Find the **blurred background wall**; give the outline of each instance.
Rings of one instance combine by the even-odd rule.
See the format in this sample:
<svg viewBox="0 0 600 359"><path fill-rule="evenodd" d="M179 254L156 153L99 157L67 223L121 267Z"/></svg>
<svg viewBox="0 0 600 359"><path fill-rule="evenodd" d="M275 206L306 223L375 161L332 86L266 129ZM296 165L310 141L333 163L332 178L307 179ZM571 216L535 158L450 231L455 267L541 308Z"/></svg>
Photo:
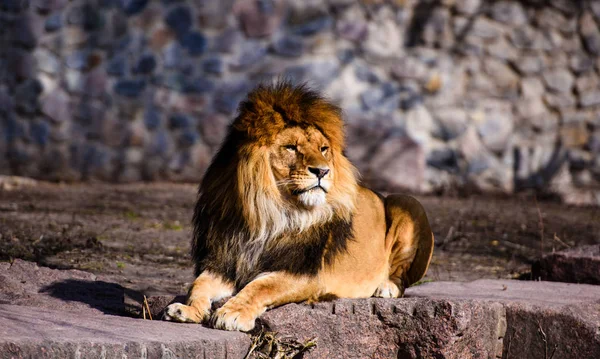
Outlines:
<svg viewBox="0 0 600 359"><path fill-rule="evenodd" d="M381 189L437 193L458 189L511 193L528 188L559 195L569 202L600 203L600 1L554 0L326 0L319 1L259 0L1 0L0 5L0 174L19 175L52 180L95 180L125 182L151 180L199 181L236 111L237 104L255 84L282 76L318 88L344 109L348 124L349 144L347 154L361 170L364 180Z"/></svg>

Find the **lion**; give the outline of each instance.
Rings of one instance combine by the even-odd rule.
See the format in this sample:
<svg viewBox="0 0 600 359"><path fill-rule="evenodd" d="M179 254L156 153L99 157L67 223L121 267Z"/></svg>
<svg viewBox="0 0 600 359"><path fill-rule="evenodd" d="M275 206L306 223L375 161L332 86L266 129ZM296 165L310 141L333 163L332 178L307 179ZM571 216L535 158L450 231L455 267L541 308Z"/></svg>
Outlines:
<svg viewBox="0 0 600 359"><path fill-rule="evenodd" d="M257 317L270 308L293 302L316 301L328 298L401 297L405 288L424 277L432 256L434 238L424 209L416 199L403 195L381 196L359 184L357 171L344 155L345 139L341 110L305 85L294 86L286 81L270 85L258 85L239 106L238 112L221 147L209 167L200 185L193 218L194 232L192 247L196 278L189 291L186 304L172 303L164 310L164 319L178 322L197 323L208 322L218 329L248 331L254 328ZM211 302L230 296L226 303L211 314Z"/></svg>

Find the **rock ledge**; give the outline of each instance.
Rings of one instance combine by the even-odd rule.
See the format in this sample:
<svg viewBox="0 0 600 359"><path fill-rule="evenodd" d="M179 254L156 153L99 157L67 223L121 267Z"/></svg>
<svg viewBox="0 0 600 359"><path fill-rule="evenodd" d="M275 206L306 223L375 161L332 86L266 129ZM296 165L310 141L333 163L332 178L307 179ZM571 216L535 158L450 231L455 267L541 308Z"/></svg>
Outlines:
<svg viewBox="0 0 600 359"><path fill-rule="evenodd" d="M555 358L600 358L600 286L547 282L531 282L508 280L479 280L472 282L433 282L410 288L403 299L345 299L313 304L289 304L265 313L259 321L263 328L300 341L316 338L318 346L305 354L304 358L424 358L476 358L549 357L553 352ZM134 301L125 288L80 271L61 271L38 267L32 263L17 260L12 265L0 262L0 358L46 357L51 358L77 357L218 358L244 358L252 342L247 334L213 330L202 326L143 320L113 315L126 308L124 296ZM161 309L176 297L161 296L149 298L152 315L157 318Z"/></svg>

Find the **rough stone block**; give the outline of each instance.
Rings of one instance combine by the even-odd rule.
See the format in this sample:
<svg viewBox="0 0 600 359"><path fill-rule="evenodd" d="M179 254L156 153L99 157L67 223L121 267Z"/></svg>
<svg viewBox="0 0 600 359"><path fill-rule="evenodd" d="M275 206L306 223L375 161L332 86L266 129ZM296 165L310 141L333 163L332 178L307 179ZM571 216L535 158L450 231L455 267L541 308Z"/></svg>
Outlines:
<svg viewBox="0 0 600 359"><path fill-rule="evenodd" d="M71 7L67 10L66 15L66 20L69 25L80 27L86 31L94 31L100 29L104 24L103 13L98 11L90 4L85 4Z"/></svg>
<svg viewBox="0 0 600 359"><path fill-rule="evenodd" d="M600 325L600 287L596 286L558 283L505 280L480 280L468 283L436 282L407 289L407 296L427 297L431 299L460 300L481 300L485 302L498 302L503 304L505 308L507 329L503 341L502 358L542 358L546 357L563 358L595 358L600 356L600 340L597 329Z"/></svg>
<svg viewBox="0 0 600 359"><path fill-rule="evenodd" d="M343 299L312 304L288 304L262 314L259 324L263 329L276 331L280 337L289 337L301 342L316 338L317 346L304 354L304 358L355 358L378 357L421 358L427 357L450 358L544 357L554 352L557 358L594 358L600 356L600 339L596 333L600 322L600 287L591 285L505 280L481 280L468 283L444 282L428 283L407 289L405 299ZM29 262L15 260L12 264L0 262L0 352L23 357L37 357L41 355L52 358L73 357L77 353L88 356L136 356L158 357L163 356L221 358L244 358L250 346L250 338L245 334L211 330L200 325L180 324L113 316L102 313L125 313L118 309L135 305L139 316L140 294L81 271L62 271L39 267ZM149 298L148 303L153 319L159 318L161 310L174 300L183 301L183 297L160 296Z"/></svg>
<svg viewBox="0 0 600 359"><path fill-rule="evenodd" d="M269 312L262 316L262 321L267 328L283 336L292 336L302 342L308 339L317 339L317 348L304 356L307 358L365 358L370 357L393 358L424 358L429 357L458 358L494 357L503 349L498 339L503 337L506 329L503 307L498 302L490 305L466 301L462 302L412 299L397 299L339 300L329 303L318 303L311 306L291 304Z"/></svg>
<svg viewBox="0 0 600 359"><path fill-rule="evenodd" d="M116 82L114 87L114 91L119 95L131 98L135 98L139 96L144 90L146 86L146 82L142 80L121 80Z"/></svg>
<svg viewBox="0 0 600 359"><path fill-rule="evenodd" d="M317 337L317 347L304 356L308 358L349 358L382 357L419 358L428 357L451 358L494 358L509 354L521 357L543 357L544 345L539 329L544 331L549 356L555 344L557 357L596 357L600 351L600 340L594 332L600 321L600 311L597 304L600 287L534 282L481 280L470 283L435 282L407 289L405 299L336 300L330 303L318 303L311 306L291 304L266 313L261 317L266 326L284 336L291 336L301 341ZM577 344L578 338L585 338L585 343Z"/></svg>
<svg viewBox="0 0 600 359"><path fill-rule="evenodd" d="M374 178L369 178L370 181L378 186L386 188L393 188L397 190L409 189L414 190L419 190L424 176L425 162L425 149L417 142L411 136L396 134L387 137L383 143L379 143L369 163L369 167L374 173L379 172Z"/></svg>
<svg viewBox="0 0 600 359"><path fill-rule="evenodd" d="M574 77L570 72L565 69L555 69L543 73L543 78L548 89L553 91L560 92L570 92L573 86L574 82Z"/></svg>
<svg viewBox="0 0 600 359"><path fill-rule="evenodd" d="M597 24L594 19L592 14L589 12L584 12L580 18L579 21L580 32L586 49L593 55L600 55L600 31Z"/></svg>
<svg viewBox="0 0 600 359"><path fill-rule="evenodd" d="M225 69L225 64L223 60L221 58L217 57L209 57L202 63L202 67L203 71L210 74L221 75L224 73Z"/></svg>
<svg viewBox="0 0 600 359"><path fill-rule="evenodd" d="M117 76L121 76L125 75L127 68L127 57L123 54L117 54L108 61L106 67L106 72L110 75Z"/></svg>
<svg viewBox="0 0 600 359"><path fill-rule="evenodd" d="M145 8L148 2L148 0L124 0L126 1L122 1L122 7L124 12L129 16L138 14L139 13Z"/></svg>
<svg viewBox="0 0 600 359"><path fill-rule="evenodd" d="M312 18L306 19L300 23L295 24L291 26L290 31L294 34L302 36L310 36L326 30L332 28L333 21L331 17L326 15L323 15Z"/></svg>
<svg viewBox="0 0 600 359"><path fill-rule="evenodd" d="M302 55L304 50L304 43L302 38L291 36L283 36L273 43L273 51L278 55L286 57L298 57Z"/></svg>
<svg viewBox="0 0 600 359"><path fill-rule="evenodd" d="M252 40L244 42L240 47L238 54L232 61L230 65L230 68L235 71L243 71L248 69L252 66L258 63L265 58L267 53L267 49L264 45L257 41Z"/></svg>
<svg viewBox="0 0 600 359"><path fill-rule="evenodd" d="M587 75L583 73L586 73L593 70L594 64L593 59L583 52L579 52L571 56L570 61L570 68L577 74L584 74L583 77Z"/></svg>
<svg viewBox="0 0 600 359"><path fill-rule="evenodd" d="M580 95L580 105L585 108L586 107L595 107L600 106L600 90L595 90L597 91L591 91Z"/></svg>
<svg viewBox="0 0 600 359"><path fill-rule="evenodd" d="M30 135L34 142L40 146L44 146L48 144L50 132L50 128L47 122L43 121L38 121L30 123Z"/></svg>
<svg viewBox="0 0 600 359"><path fill-rule="evenodd" d="M39 109L39 105L38 96L42 93L43 89L41 83L37 80L28 80L17 87L15 94L15 99L16 109L20 112L27 115L31 115L36 113Z"/></svg>
<svg viewBox="0 0 600 359"><path fill-rule="evenodd" d="M34 48L37 44L37 39L31 24L30 23L30 18L27 16L21 16L15 19L13 25L12 23L13 28L8 39L15 45L29 50Z"/></svg>
<svg viewBox="0 0 600 359"><path fill-rule="evenodd" d="M233 9L234 13L238 17L244 31L248 37L261 37L270 35L275 32L282 22L286 7L286 3L280 0L268 1L241 0L235 2Z"/></svg>
<svg viewBox="0 0 600 359"><path fill-rule="evenodd" d="M204 328L198 325L184 325L159 321L140 320L113 316L71 312L11 305L0 304L0 352L9 357L41 357L50 358L83 357L142 357L155 358L192 357L217 358L243 358L250 344L250 338L242 333L219 331Z"/></svg>
<svg viewBox="0 0 600 359"><path fill-rule="evenodd" d="M517 26L525 24L528 20L527 15L523 7L520 3L516 2L508 1L498 1L493 4L491 11L491 17L495 20L513 26Z"/></svg>
<svg viewBox="0 0 600 359"><path fill-rule="evenodd" d="M134 67L133 69L133 73L138 74L148 74L152 73L155 69L157 64L154 55L150 54L143 54L139 59L137 63Z"/></svg>
<svg viewBox="0 0 600 359"><path fill-rule="evenodd" d="M543 33L529 25L525 25L520 27L516 27L511 30L509 37L515 47L522 50L551 50L553 46L550 41Z"/></svg>
<svg viewBox="0 0 600 359"><path fill-rule="evenodd" d="M223 85L217 90L214 96L214 105L217 110L225 114L229 114L233 113L236 109L240 101L242 100L246 93L250 88L249 84L245 82L238 82Z"/></svg>
<svg viewBox="0 0 600 359"><path fill-rule="evenodd" d="M576 105L576 101L574 96L570 93L560 93L556 94L550 93L544 94L544 101L549 107L559 111L567 108L571 108Z"/></svg>
<svg viewBox="0 0 600 359"><path fill-rule="evenodd" d="M402 33L400 32L396 23L391 21L383 21L379 23L374 23L372 22L368 24L367 39L361 44L367 56L375 59L388 58L397 55L400 51L403 41L404 41Z"/></svg>
<svg viewBox="0 0 600 359"><path fill-rule="evenodd" d="M50 74L57 74L60 70L60 62L58 58L51 52L42 48L38 48L33 54L37 64L38 69L39 69Z"/></svg>
<svg viewBox="0 0 600 359"><path fill-rule="evenodd" d="M600 285L600 244L570 249L546 255L541 259L534 263L532 270L532 274L535 279L560 282L577 283L583 283Z"/></svg>
<svg viewBox="0 0 600 359"><path fill-rule="evenodd" d="M180 37L184 35L189 31L192 26L193 22L192 15L190 8L182 5L183 6L178 6L170 10L166 15L165 19L165 23Z"/></svg>
<svg viewBox="0 0 600 359"><path fill-rule="evenodd" d="M187 49L188 53L192 56L199 56L203 54L207 46L207 41L204 35L200 32L194 31L195 32L190 32L180 38L180 41L183 47L183 48Z"/></svg>
<svg viewBox="0 0 600 359"><path fill-rule="evenodd" d="M589 138L589 134L587 130L584 122L575 122L571 123L564 124L560 129L560 136L562 143L565 147L570 148L581 146L587 143Z"/></svg>

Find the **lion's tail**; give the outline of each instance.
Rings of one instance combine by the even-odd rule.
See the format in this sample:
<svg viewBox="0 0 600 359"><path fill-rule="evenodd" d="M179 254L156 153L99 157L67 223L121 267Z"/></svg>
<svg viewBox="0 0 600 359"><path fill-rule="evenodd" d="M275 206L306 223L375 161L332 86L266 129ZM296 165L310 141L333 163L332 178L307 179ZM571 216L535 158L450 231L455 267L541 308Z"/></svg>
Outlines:
<svg viewBox="0 0 600 359"><path fill-rule="evenodd" d="M405 288L417 282L425 275L431 260L433 251L434 237L432 231L430 230L420 232L419 245L415 257L406 275L406 281Z"/></svg>
<svg viewBox="0 0 600 359"><path fill-rule="evenodd" d="M394 237L389 240L395 244L391 254L392 256L391 262L392 266L391 271L392 276L396 276L401 278L405 288L419 281L425 274L429 266L432 257L434 242L434 237L429 224L426 213L422 205L414 197L403 195L390 195L385 199L386 217L388 224L388 236Z"/></svg>

